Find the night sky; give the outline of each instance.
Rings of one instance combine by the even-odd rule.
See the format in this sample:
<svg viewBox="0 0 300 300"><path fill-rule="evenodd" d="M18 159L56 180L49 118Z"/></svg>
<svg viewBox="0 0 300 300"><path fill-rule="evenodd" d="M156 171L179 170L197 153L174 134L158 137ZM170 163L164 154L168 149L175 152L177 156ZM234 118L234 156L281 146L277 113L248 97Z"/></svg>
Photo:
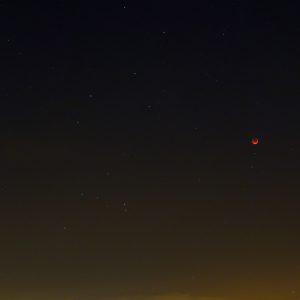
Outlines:
<svg viewBox="0 0 300 300"><path fill-rule="evenodd" d="M252 1L100 1L96 4L88 1L24 1L20 3L12 0L0 2L0 36L1 58L0 79L0 300L284 300L300 300L300 294L300 43L299 5L290 2ZM252 138L258 138L258 145L251 144Z"/></svg>

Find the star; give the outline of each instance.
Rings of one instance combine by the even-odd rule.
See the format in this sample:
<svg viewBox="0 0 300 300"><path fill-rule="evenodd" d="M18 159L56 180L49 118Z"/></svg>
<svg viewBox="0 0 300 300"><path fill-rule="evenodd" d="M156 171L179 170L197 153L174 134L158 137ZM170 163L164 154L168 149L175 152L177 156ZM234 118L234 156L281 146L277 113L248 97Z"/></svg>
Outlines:
<svg viewBox="0 0 300 300"><path fill-rule="evenodd" d="M128 211L128 210L126 201L123 201L123 210L126 214Z"/></svg>

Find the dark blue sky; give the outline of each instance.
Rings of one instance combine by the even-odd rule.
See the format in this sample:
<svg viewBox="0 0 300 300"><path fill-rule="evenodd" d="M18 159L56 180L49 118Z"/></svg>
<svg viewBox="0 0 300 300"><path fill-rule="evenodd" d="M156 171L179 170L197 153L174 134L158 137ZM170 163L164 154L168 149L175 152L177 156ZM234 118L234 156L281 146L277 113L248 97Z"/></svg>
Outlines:
<svg viewBox="0 0 300 300"><path fill-rule="evenodd" d="M136 297L159 300L155 295L189 294L199 298L178 296L173 299L199 299L203 296L218 296L229 299L298 299L300 258L299 253L299 141L299 25L297 4L241 1L201 1L197 3L172 3L168 1L102 1L97 4L83 2L68 4L62 1L25 2L3 1L0 8L0 24L2 57L0 72L0 130L2 145L0 152L0 235L2 242L0 252L0 297L16 300L23 296L32 299L96 299ZM257 146L250 145L252 137L258 137L260 142Z"/></svg>

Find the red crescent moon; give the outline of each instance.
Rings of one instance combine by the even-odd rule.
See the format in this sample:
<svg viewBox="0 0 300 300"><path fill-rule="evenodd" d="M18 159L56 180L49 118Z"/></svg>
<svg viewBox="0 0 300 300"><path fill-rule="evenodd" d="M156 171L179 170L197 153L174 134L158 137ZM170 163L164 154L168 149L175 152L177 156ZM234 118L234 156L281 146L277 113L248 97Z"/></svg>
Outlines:
<svg viewBox="0 0 300 300"><path fill-rule="evenodd" d="M259 142L259 141L257 137L253 137L251 140L251 142L253 145L257 145Z"/></svg>

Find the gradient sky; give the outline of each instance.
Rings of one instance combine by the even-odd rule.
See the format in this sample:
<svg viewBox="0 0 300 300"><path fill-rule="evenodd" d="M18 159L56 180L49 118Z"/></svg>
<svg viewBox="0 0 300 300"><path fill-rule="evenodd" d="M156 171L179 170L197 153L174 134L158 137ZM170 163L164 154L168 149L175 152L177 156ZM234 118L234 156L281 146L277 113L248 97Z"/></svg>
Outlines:
<svg viewBox="0 0 300 300"><path fill-rule="evenodd" d="M295 300L300 299L300 196L299 39L300 25L297 5L247 1L204 1L181 3L166 1L100 1L98 5L82 1L68 5L65 1L26 2L21 5L15 1L2 1L0 9L1 46L0 121L1 146L0 151L0 299L17 300L240 300ZM251 145L252 136L259 139L259 145Z"/></svg>

